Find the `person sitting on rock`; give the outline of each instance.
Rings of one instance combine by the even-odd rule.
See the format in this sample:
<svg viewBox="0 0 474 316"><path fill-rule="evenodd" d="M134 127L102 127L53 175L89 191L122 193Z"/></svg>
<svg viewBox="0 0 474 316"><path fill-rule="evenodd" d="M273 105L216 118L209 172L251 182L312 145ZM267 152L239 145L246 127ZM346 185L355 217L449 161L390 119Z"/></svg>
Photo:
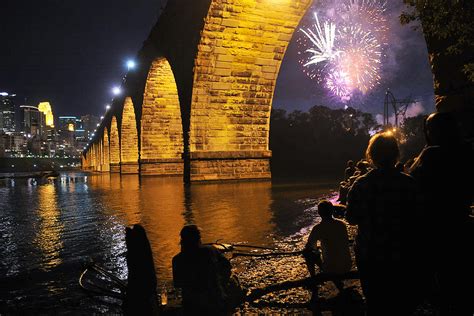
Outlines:
<svg viewBox="0 0 474 316"><path fill-rule="evenodd" d="M321 218L321 222L314 226L310 234L305 248L303 254L311 277L316 277L315 266L316 264L323 273L340 274L349 272L352 266L352 262L349 247L349 241L346 223L333 217L334 207L330 201L324 200L318 203L318 212ZM343 281L334 281L334 283L341 292L344 286ZM320 247L317 247L318 240L320 243Z"/></svg>

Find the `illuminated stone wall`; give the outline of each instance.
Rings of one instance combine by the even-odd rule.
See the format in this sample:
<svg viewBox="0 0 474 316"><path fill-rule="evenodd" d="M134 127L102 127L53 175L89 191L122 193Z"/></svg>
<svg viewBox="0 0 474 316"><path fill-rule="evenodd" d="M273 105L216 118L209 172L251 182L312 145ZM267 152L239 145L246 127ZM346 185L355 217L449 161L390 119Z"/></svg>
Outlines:
<svg viewBox="0 0 474 316"><path fill-rule="evenodd" d="M121 173L126 174L131 174L138 173L138 139L137 124L134 107L132 101L130 97L126 97L124 102L121 125L120 135Z"/></svg>
<svg viewBox="0 0 474 316"><path fill-rule="evenodd" d="M97 149L98 145L96 142L92 147L92 156L93 166L92 171L97 171L98 169L98 158Z"/></svg>
<svg viewBox="0 0 474 316"><path fill-rule="evenodd" d="M97 171L102 172L103 162L103 150L102 139L99 139L98 143L97 144L97 155L98 159L97 166Z"/></svg>
<svg viewBox="0 0 474 316"><path fill-rule="evenodd" d="M102 155L103 159L102 160L102 172L109 172L110 170L110 149L108 132L107 128L104 128L102 142Z"/></svg>
<svg viewBox="0 0 474 316"><path fill-rule="evenodd" d="M165 58L158 58L152 64L149 71L144 93L141 120L141 143L140 170L141 174L150 175L183 175L183 164L182 155L184 146L183 143L183 132L179 99L177 88L173 72L169 63Z"/></svg>
<svg viewBox="0 0 474 316"><path fill-rule="evenodd" d="M198 49L196 61L191 109L190 147L191 155L191 180L239 178L270 178L269 159L269 121L273 94L279 70L284 54L295 29L311 2L310 0L275 0L241 1L215 0L211 4Z"/></svg>
<svg viewBox="0 0 474 316"><path fill-rule="evenodd" d="M88 165L87 154L85 155L81 155L81 168L84 170L88 170Z"/></svg>
<svg viewBox="0 0 474 316"><path fill-rule="evenodd" d="M138 55L138 64L144 68L129 72L123 88L135 103L135 110L129 97L124 106L115 100L111 111L113 116L122 117L120 133L121 172L126 173L138 170L134 165L139 161L141 174L158 174L175 173L178 169L160 170L161 163L172 165L184 150L185 180L195 181L270 178L269 121L274 91L280 67L286 50L296 28L313 0L170 0L156 25ZM114 164L113 151L113 123L110 128L110 155L111 169ZM178 109L181 109L182 128L178 118ZM132 124L136 116L141 120ZM181 129L183 138L177 137ZM164 55L168 59L159 59Z"/></svg>
<svg viewBox="0 0 474 316"><path fill-rule="evenodd" d="M115 116L113 116L111 120L110 129L110 139L109 143L110 161L110 172L119 173L120 171L120 148L119 133L118 129L117 120Z"/></svg>

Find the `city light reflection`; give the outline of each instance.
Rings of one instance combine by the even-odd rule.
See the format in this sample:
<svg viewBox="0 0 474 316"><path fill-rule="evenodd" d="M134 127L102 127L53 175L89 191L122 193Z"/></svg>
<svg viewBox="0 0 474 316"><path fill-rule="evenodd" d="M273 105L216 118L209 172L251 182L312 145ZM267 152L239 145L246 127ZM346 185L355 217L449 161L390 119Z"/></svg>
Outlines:
<svg viewBox="0 0 474 316"><path fill-rule="evenodd" d="M60 253L63 247L62 234L63 234L64 226L60 218L60 210L58 210L56 189L54 184L47 184L38 187L38 199L39 197L38 214L40 223L39 230L35 239L36 244L38 245L42 252L43 261L41 267L45 270L49 270L57 266L62 263L62 259Z"/></svg>

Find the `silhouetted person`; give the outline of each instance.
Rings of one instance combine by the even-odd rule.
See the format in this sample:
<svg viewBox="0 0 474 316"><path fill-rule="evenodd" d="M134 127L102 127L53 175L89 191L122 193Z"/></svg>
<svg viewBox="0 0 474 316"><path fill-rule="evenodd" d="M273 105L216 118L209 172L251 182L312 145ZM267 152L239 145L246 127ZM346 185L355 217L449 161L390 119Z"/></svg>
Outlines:
<svg viewBox="0 0 474 316"><path fill-rule="evenodd" d="M311 277L316 276L315 265L319 267L321 271L327 273L342 274L350 271L352 264L349 248L349 240L346 225L343 221L333 218L334 207L330 201L324 200L318 203L318 212L321 218L321 222L314 226L310 234L305 248L303 254ZM341 281L333 281L339 291L343 291L344 283ZM318 293L315 286L313 296ZM316 246L318 241L320 242L320 247Z"/></svg>
<svg viewBox="0 0 474 316"><path fill-rule="evenodd" d="M132 228L126 227L126 238L127 253L126 257L128 269L128 281L126 294L126 298L123 307L125 315L158 315L158 310L157 295L156 290L157 282L151 248L145 230L141 225L135 224Z"/></svg>
<svg viewBox="0 0 474 316"><path fill-rule="evenodd" d="M343 206L346 202L346 198L349 187L349 178L353 176L356 170L356 168L353 161L352 160L348 160L346 166L344 178L344 180L340 182L339 192L339 196L338 200Z"/></svg>
<svg viewBox="0 0 474 316"><path fill-rule="evenodd" d="M416 212L417 202L417 195L415 182L413 178L399 171L395 168L399 155L399 148L396 138L386 133L382 133L373 136L369 143L366 154L368 159L376 167L356 180L349 192L346 216L349 223L358 225L358 233L356 239L356 259L362 287L366 300L369 315L408 315L414 307L416 299L415 295L418 282L414 276L420 269L417 265L416 249L418 244L414 231L420 221Z"/></svg>
<svg viewBox="0 0 474 316"><path fill-rule="evenodd" d="M441 295L435 299L435 303L441 304L443 315L473 315L472 291L463 290L466 286L471 286L473 279L472 268L473 228L469 217L473 191L472 181L474 176L473 167L474 160L471 147L462 143L455 119L448 113L433 113L425 120L425 134L427 145L416 159L410 170L411 175L417 180L423 197L423 212L427 224L420 228L420 234L425 237L424 255L426 266L426 270L439 289L433 288Z"/></svg>
<svg viewBox="0 0 474 316"><path fill-rule="evenodd" d="M362 159L362 160L358 161L355 167L355 170L351 176L340 183L339 194L339 196L338 201L343 205L345 205L347 201L347 195L350 188L357 178L363 175L369 171L369 163L366 161Z"/></svg>
<svg viewBox="0 0 474 316"><path fill-rule="evenodd" d="M352 160L348 160L347 163L347 165L345 171L345 180L349 179L354 173L356 170L354 163Z"/></svg>
<svg viewBox="0 0 474 316"><path fill-rule="evenodd" d="M227 258L215 248L211 246L203 246L201 243L201 237L199 228L195 225L186 225L181 231L181 252L173 258L172 262L173 266L173 278L175 287L182 288L182 294L184 311L186 315L225 315L229 313L231 308L231 293L229 292L231 272L231 265Z"/></svg>

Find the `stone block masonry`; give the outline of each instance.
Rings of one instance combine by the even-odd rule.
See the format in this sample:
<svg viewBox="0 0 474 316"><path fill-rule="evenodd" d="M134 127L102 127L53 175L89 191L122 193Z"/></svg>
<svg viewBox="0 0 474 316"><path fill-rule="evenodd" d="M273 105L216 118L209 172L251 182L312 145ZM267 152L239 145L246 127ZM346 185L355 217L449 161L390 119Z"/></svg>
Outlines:
<svg viewBox="0 0 474 316"><path fill-rule="evenodd" d="M191 155L191 181L211 181L257 179L271 179L270 163L271 151L239 151L237 152L196 152Z"/></svg>

